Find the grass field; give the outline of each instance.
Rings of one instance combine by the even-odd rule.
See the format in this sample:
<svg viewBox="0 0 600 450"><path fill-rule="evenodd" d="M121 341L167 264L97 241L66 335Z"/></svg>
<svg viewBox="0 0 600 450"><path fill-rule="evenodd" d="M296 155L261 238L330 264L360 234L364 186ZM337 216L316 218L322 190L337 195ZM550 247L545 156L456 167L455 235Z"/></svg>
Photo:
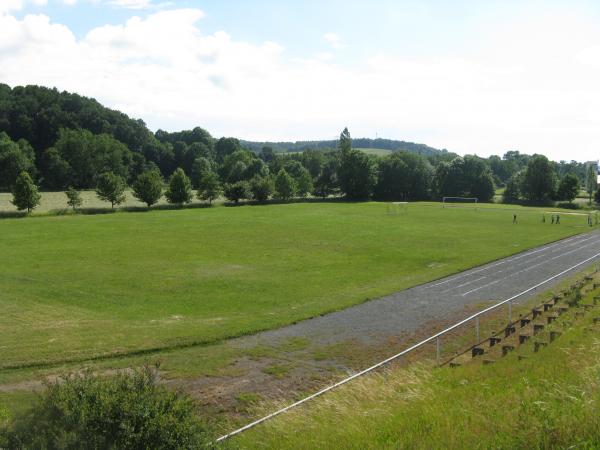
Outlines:
<svg viewBox="0 0 600 450"><path fill-rule="evenodd" d="M564 215L561 226L541 225L539 209L518 208L519 225L511 225L513 209L491 205L474 209L446 208L427 203L410 205L407 214L387 215L385 204L373 203L319 203L121 213L92 216L55 216L0 220L0 234L2 242L0 284L0 347L2 354L1 368L38 363L58 362L158 348L170 348L198 343L207 343L275 327L351 305L471 267L478 264L586 230L584 217Z"/></svg>
<svg viewBox="0 0 600 450"><path fill-rule="evenodd" d="M406 368L393 368L358 379L341 388L233 438L223 447L239 449L253 448L270 449L438 449L531 449L570 448L593 449L600 448L600 389L600 326L592 324L593 313L577 321L571 312L567 319L572 325L566 329L558 323L555 327L564 333L561 337L542 351L534 353L531 343L519 348L518 353L527 359L520 360L514 352L490 365L475 363L457 368L432 369L428 364L419 364ZM268 405L263 412L273 412L279 405ZM595 291L583 300L591 305Z"/></svg>

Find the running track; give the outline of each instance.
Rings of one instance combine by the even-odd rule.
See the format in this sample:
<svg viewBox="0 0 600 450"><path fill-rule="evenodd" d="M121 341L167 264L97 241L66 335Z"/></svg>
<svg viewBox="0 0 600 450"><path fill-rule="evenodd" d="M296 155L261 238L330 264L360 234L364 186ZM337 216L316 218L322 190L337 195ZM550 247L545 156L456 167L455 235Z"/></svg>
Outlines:
<svg viewBox="0 0 600 450"><path fill-rule="evenodd" d="M272 343L278 339L294 337L306 337L315 343L326 344L350 340L356 340L368 344L374 344L392 336L405 336L416 331L427 323L447 321L451 317L456 318L467 307L490 301L499 301L516 294L600 252L600 230L579 235L539 247L451 276L323 316L308 320L276 330L268 331L235 340L241 344ZM559 283L560 278L541 287L538 291L544 291ZM575 272L564 275L569 278Z"/></svg>

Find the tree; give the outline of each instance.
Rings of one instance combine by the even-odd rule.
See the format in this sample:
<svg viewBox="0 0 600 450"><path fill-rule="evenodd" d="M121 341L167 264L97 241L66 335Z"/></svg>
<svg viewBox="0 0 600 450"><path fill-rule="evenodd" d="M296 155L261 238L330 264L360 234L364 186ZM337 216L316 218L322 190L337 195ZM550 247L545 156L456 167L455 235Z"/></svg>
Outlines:
<svg viewBox="0 0 600 450"><path fill-rule="evenodd" d="M70 168L68 183L77 188L89 188L95 186L98 181L98 174L111 172L119 176L124 180L128 179L132 162L132 155L128 148L122 143L107 134L100 134L96 135L86 130L61 130L59 137L54 146L57 155L53 155L53 165L47 167L48 170L54 169L59 170L61 174L48 174L49 179L63 179L63 173L66 167Z"/></svg>
<svg viewBox="0 0 600 450"><path fill-rule="evenodd" d="M556 190L557 178L553 165L544 155L533 155L529 160L523 177L523 181L521 189L524 196L528 199L534 201L544 201L553 198Z"/></svg>
<svg viewBox="0 0 600 450"><path fill-rule="evenodd" d="M449 162L443 162L437 167L434 179L434 189L437 195L441 197L446 196L459 196L476 197L481 201L489 201L493 198L494 192L493 176L490 169L485 160L473 155L467 155L463 157L456 157Z"/></svg>
<svg viewBox="0 0 600 450"><path fill-rule="evenodd" d="M253 198L259 202L263 202L269 199L269 197L273 194L274 190L274 185L273 180L269 177L261 177L255 176L250 183L250 188Z"/></svg>
<svg viewBox="0 0 600 450"><path fill-rule="evenodd" d="M507 182L505 189L503 193L503 203L513 203L519 200L521 193L521 189L524 172L520 172L513 174Z"/></svg>
<svg viewBox="0 0 600 450"><path fill-rule="evenodd" d="M265 163L268 163L272 161L275 157L275 153L272 147L268 146L263 146L261 150L260 157Z"/></svg>
<svg viewBox="0 0 600 450"><path fill-rule="evenodd" d="M242 150L238 139L233 138L229 138L221 137L217 142L215 146L216 160L220 163L224 162L225 157L237 151Z"/></svg>
<svg viewBox="0 0 600 450"><path fill-rule="evenodd" d="M196 416L194 404L189 396L178 391L174 391L159 383L155 370L145 367L141 369L134 369L132 373L123 372L111 377L95 375L91 372L63 377L55 382L47 382L46 387L27 411L17 416L7 433L7 448L70 449L122 449L126 448L183 449L206 448L208 444L208 436L205 428Z"/></svg>
<svg viewBox="0 0 600 450"><path fill-rule="evenodd" d="M42 159L43 173L44 174L42 184L46 187L52 189L62 189L66 186L69 186L69 183L73 176L72 170L68 162L64 160L55 148L50 148L44 152Z"/></svg>
<svg viewBox="0 0 600 450"><path fill-rule="evenodd" d="M169 185L165 195L169 203L182 205L182 204L191 202L193 197L191 182L185 173L182 168L177 168L170 178Z"/></svg>
<svg viewBox="0 0 600 450"><path fill-rule="evenodd" d="M289 200L295 195L296 191L296 185L295 180L284 170L286 169L281 169L277 175L275 182L275 191L276 197L282 200Z"/></svg>
<svg viewBox="0 0 600 450"><path fill-rule="evenodd" d="M146 203L148 208L159 201L162 196L163 181L160 173L154 169L143 173L139 175L133 184L132 188L133 190L133 195L142 202Z"/></svg>
<svg viewBox="0 0 600 450"><path fill-rule="evenodd" d="M2 132L0 134L0 189L8 189L12 188L18 176L23 172L32 172L34 168L33 161L33 155L30 147L24 140L21 143L13 142L6 133Z"/></svg>
<svg viewBox="0 0 600 450"><path fill-rule="evenodd" d="M596 204L600 204L600 187L596 190L594 198Z"/></svg>
<svg viewBox="0 0 600 450"><path fill-rule="evenodd" d="M314 187L314 194L323 198L329 197L327 196L334 194L337 186L337 166L336 161L332 160L323 165L321 171L315 180Z"/></svg>
<svg viewBox="0 0 600 450"><path fill-rule="evenodd" d="M67 191L65 193L67 197L67 205L72 207L73 211L74 211L79 207L82 205L83 201L81 197L80 192L72 187L69 187Z"/></svg>
<svg viewBox="0 0 600 450"><path fill-rule="evenodd" d="M191 179L192 185L196 189L199 187L201 179L205 173L213 172L213 163L208 158L204 157L199 157L194 160L192 167Z"/></svg>
<svg viewBox="0 0 600 450"><path fill-rule="evenodd" d="M39 204L41 197L36 186L27 172L21 172L18 176L14 184L13 191L12 190L13 198L12 203L16 206L18 210L22 210L27 209L28 214Z"/></svg>
<svg viewBox="0 0 600 450"><path fill-rule="evenodd" d="M222 188L217 174L211 171L208 171L201 174L198 188L197 195L200 200L207 201L211 204L214 200L218 198L222 192Z"/></svg>
<svg viewBox="0 0 600 450"><path fill-rule="evenodd" d="M119 205L125 201L125 190L126 186L125 181L122 177L111 172L104 172L98 179L98 184L96 190L96 194L101 200L110 202L113 210L115 205Z"/></svg>
<svg viewBox="0 0 600 450"><path fill-rule="evenodd" d="M338 147L341 153L349 152L352 148L352 141L348 128L346 127L341 133L339 138Z"/></svg>
<svg viewBox="0 0 600 450"><path fill-rule="evenodd" d="M239 200L249 198L250 189L247 181L239 181L234 183L229 183L225 185L224 193L227 199L237 204Z"/></svg>
<svg viewBox="0 0 600 450"><path fill-rule="evenodd" d="M309 171L305 167L301 167L299 175L295 178L297 189L297 195L300 197L304 197L313 190L313 184L311 175Z"/></svg>
<svg viewBox="0 0 600 450"><path fill-rule="evenodd" d="M427 160L423 157L417 154L400 151L385 157L380 160L378 167L377 183L374 190L375 195L379 198L391 200L422 200L428 198L429 196L433 175L433 169Z"/></svg>
<svg viewBox="0 0 600 450"><path fill-rule="evenodd" d="M594 165L589 163L586 172L586 190L589 196L589 203L591 206L592 200L592 196L597 188L597 174Z"/></svg>
<svg viewBox="0 0 600 450"><path fill-rule="evenodd" d="M342 151L340 158L340 165L338 171L338 178L341 191L350 199L363 199L367 198L372 194L373 188L376 182L376 166L374 160L361 151L354 149Z"/></svg>
<svg viewBox="0 0 600 450"><path fill-rule="evenodd" d="M576 175L569 173L564 176L560 182L557 193L559 200L566 200L570 203L574 200L579 192L580 188L579 180Z"/></svg>

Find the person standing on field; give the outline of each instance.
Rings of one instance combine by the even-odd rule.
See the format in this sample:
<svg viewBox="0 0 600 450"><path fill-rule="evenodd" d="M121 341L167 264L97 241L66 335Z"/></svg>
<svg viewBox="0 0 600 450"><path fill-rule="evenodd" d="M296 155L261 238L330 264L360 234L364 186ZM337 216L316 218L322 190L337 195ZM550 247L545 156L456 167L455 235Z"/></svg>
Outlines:
<svg viewBox="0 0 600 450"><path fill-rule="evenodd" d="M556 216L556 224L560 224L560 217L558 213Z"/></svg>
<svg viewBox="0 0 600 450"><path fill-rule="evenodd" d="M513 216L513 224L517 223L517 216L515 213Z"/></svg>

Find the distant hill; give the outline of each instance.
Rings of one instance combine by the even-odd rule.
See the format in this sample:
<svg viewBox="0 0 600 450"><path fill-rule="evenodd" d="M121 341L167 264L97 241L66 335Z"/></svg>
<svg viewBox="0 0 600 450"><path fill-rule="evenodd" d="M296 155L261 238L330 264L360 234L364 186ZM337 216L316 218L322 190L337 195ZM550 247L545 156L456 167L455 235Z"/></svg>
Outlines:
<svg viewBox="0 0 600 450"><path fill-rule="evenodd" d="M366 138L353 138L353 147L363 149L398 151L402 150L427 156L439 155L449 153L444 149L438 149L422 144L398 140L384 139L380 138L376 139ZM271 147L278 152L299 152L310 149L331 149L336 148L337 140L298 141L294 142L265 142L245 141L240 141L242 145L258 153L265 145Z"/></svg>

